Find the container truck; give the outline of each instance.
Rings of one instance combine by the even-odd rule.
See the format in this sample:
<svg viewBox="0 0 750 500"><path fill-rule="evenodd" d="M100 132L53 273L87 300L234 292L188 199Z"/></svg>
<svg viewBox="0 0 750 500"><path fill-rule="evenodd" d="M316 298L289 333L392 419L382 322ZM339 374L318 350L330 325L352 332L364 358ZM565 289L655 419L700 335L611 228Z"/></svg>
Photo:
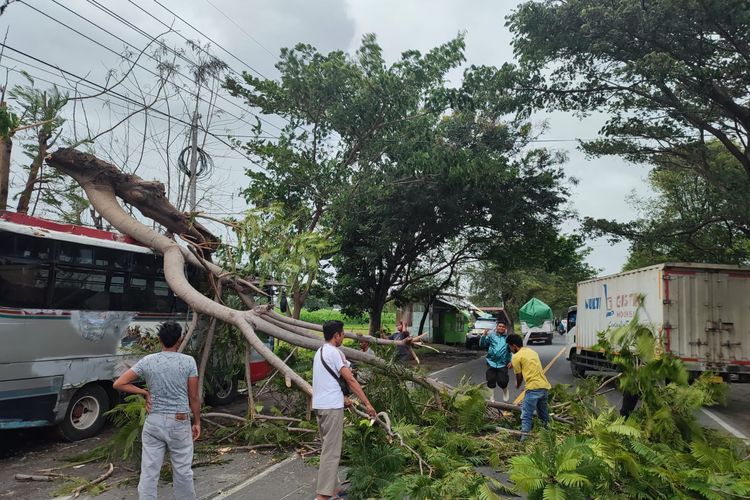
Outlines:
<svg viewBox="0 0 750 500"><path fill-rule="evenodd" d="M730 382L750 382L750 268L728 265L685 263L665 263L581 282L577 286L576 322L569 335L571 344L568 352L571 369L576 376L584 376L587 371L606 371L614 369L597 347L598 333L628 323L637 315L639 323L650 326L663 340L664 350L681 359L692 374L708 371L713 372ZM638 304L642 296L642 308Z"/></svg>

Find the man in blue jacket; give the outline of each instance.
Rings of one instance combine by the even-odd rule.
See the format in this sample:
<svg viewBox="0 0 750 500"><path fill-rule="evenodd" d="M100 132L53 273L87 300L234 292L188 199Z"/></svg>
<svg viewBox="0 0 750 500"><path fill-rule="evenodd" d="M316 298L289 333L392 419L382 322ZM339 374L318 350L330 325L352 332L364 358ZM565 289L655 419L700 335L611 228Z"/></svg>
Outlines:
<svg viewBox="0 0 750 500"><path fill-rule="evenodd" d="M486 358L487 366L486 376L487 386L493 390L492 401L494 401L494 389L497 385L502 389L503 395L503 401L509 401L509 393L508 388L509 378L508 365L511 360L511 354L506 341L506 326L503 322L498 322L495 332L491 333L486 329L480 339L479 344L481 348L488 346L488 352Z"/></svg>

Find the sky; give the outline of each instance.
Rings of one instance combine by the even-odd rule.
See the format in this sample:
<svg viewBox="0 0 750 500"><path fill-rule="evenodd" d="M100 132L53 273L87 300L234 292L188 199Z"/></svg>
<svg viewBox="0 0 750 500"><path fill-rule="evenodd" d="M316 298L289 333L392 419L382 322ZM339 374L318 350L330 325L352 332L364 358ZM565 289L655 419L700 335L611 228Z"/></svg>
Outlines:
<svg viewBox="0 0 750 500"><path fill-rule="evenodd" d="M162 38L172 46L185 47L185 38L210 45L208 51L225 61L234 72L248 71L270 79L279 75L274 67L280 49L303 41L323 52L334 50L356 51L364 33L376 33L386 59L394 62L405 49L426 51L465 32L467 64L498 66L513 59L510 31L505 27L505 17L514 10L518 1L380 0L276 0L271 2L228 0L30 0L11 4L0 18L0 35L9 29L0 75L7 73L9 86L24 82L20 69L33 75L39 88L54 82L72 94L77 87L83 96L101 92L110 68L120 68L110 76L110 85L119 79L131 64L123 63L119 54L129 47L131 60L155 36L170 28L174 31ZM628 221L636 215L627 200L632 193L647 196L646 167L629 164L617 157L588 159L577 149L575 139L593 139L607 117L598 115L580 119L562 112L534 114L534 123L548 126L539 145L567 152L569 159L564 169L580 182L569 191L569 204L579 215ZM97 138L95 152L120 165L127 165L142 177L171 183L171 193L176 191L174 175L167 178L165 165L174 166L182 148L187 145L186 123L190 121L195 95L190 91L188 63L179 60L181 74L163 91L172 93L174 106L156 105L148 116L140 112L114 131ZM214 136L205 137L205 149L212 154L216 168L199 182L199 207L214 216L238 215L246 205L238 192L246 183L244 172L249 163L242 153L230 148L229 135L249 134L257 118L234 98L223 96L215 101L213 114L209 112L209 93L199 95L200 110ZM115 91L127 98L85 99L73 111L66 108L69 132L74 125L77 139L99 134L139 107L134 102L157 91L156 79L147 70L154 68L154 62L142 55L139 64ZM587 242L592 250L587 262L605 274L617 273L627 257L627 244L611 245L602 239ZM272 135L282 123L270 117L262 126ZM448 75L452 82L458 82L462 69ZM577 231L576 222L567 223L563 231ZM206 52L188 53L187 58L203 56ZM13 159L19 162L18 150Z"/></svg>

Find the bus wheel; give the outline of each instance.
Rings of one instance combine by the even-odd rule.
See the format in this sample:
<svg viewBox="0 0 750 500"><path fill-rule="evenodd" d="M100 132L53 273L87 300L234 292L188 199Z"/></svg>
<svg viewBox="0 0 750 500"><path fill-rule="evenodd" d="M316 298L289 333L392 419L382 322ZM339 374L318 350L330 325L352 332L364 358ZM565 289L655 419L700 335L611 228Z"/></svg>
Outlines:
<svg viewBox="0 0 750 500"><path fill-rule="evenodd" d="M109 409L109 399L107 393L102 387L93 384L84 387L76 391L67 408L64 420L59 425L59 431L63 438L69 441L75 441L91 437L99 433L105 422L105 414Z"/></svg>
<svg viewBox="0 0 750 500"><path fill-rule="evenodd" d="M220 380L216 380L214 385L211 391L207 391L205 398L207 403L212 406L223 406L231 403L236 399L238 392L238 381L236 377L229 375Z"/></svg>

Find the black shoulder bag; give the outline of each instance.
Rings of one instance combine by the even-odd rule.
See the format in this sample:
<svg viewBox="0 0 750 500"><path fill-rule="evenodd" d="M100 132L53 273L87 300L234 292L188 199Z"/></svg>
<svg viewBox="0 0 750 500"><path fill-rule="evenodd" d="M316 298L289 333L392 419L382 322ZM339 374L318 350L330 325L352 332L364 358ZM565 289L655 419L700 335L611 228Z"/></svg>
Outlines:
<svg viewBox="0 0 750 500"><path fill-rule="evenodd" d="M335 380L337 381L344 396L348 396L352 393L345 379L337 375L327 364L324 359L322 351L322 346L319 350L321 362L324 367Z"/></svg>

